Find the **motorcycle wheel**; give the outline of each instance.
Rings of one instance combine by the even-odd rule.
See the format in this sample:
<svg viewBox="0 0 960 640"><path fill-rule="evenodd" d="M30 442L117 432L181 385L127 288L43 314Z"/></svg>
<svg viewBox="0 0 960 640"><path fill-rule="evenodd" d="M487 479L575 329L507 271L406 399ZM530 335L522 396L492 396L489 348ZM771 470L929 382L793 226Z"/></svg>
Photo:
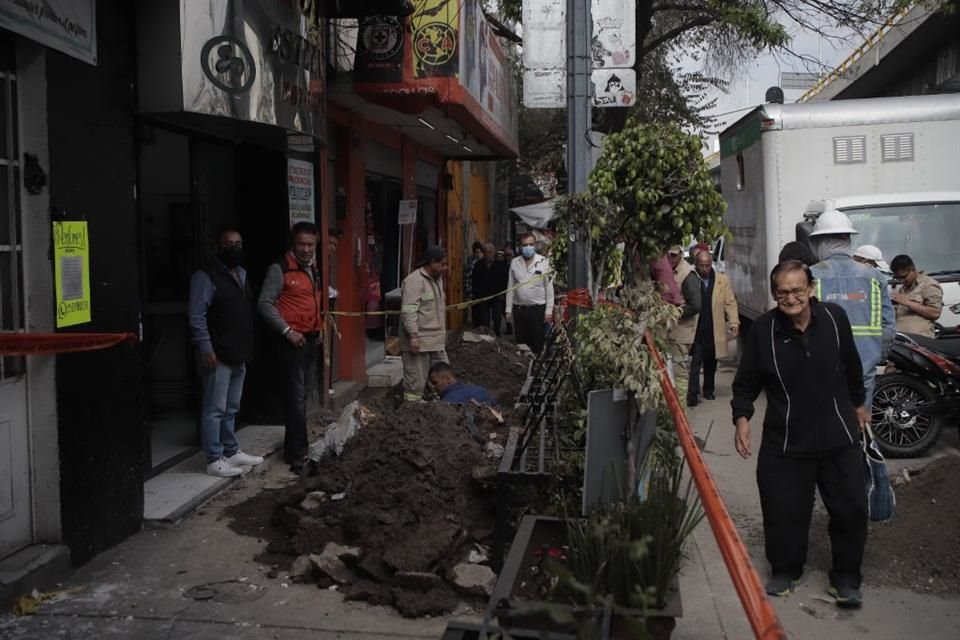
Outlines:
<svg viewBox="0 0 960 640"><path fill-rule="evenodd" d="M872 404L872 430L883 454L891 458L905 458L918 457L927 451L937 440L943 425L942 417L918 412L913 408L916 403L935 400L936 395L935 391L912 376L901 374L890 374L878 378Z"/></svg>

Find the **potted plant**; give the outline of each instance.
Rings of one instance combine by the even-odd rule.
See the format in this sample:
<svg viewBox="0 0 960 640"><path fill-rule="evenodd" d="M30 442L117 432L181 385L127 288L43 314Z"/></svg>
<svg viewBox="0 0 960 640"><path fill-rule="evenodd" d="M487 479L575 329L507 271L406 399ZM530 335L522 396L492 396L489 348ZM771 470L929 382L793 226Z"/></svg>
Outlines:
<svg viewBox="0 0 960 640"><path fill-rule="evenodd" d="M494 591L493 602L501 626L540 629L566 633L577 633L579 637L648 638L668 639L683 609L676 581L686 539L704 516L692 484L682 479L682 465L657 454L654 446L644 465L645 490L642 495L633 495L623 501L598 507L585 519L564 519L528 516L523 519Z"/></svg>

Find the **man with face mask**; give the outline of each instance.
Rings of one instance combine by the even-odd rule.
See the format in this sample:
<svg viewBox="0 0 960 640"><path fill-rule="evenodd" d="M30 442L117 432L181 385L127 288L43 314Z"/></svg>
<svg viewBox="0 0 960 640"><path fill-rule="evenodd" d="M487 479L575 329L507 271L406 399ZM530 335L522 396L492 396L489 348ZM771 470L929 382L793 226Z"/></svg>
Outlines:
<svg viewBox="0 0 960 640"><path fill-rule="evenodd" d="M552 322L554 303L553 276L549 260L544 256L536 254L534 235L528 233L523 235L519 239L521 254L510 263L505 308L505 316L508 323L514 322L514 311L516 307L516 340L518 344L526 344L536 355L542 351L545 339L544 324Z"/></svg>
<svg viewBox="0 0 960 640"><path fill-rule="evenodd" d="M203 449L207 460L207 474L219 477L233 477L241 474L244 466L254 466L263 462L263 457L248 455L240 450L234 434L236 415L239 410L247 364L253 357L253 298L243 266L243 245L241 235L233 229L226 229L218 235L217 255L205 268L195 273L191 279L189 298L189 319L192 339L198 354L202 384L201 435Z"/></svg>
<svg viewBox="0 0 960 640"><path fill-rule="evenodd" d="M867 409L871 407L877 366L883 361L892 344L895 333L895 315L887 287L877 270L853 260L851 236L857 233L847 216L838 210L830 210L820 214L810 235L814 251L821 262L813 266L812 273L816 280L815 295L819 301L833 303L843 308L849 318L862 365Z"/></svg>
<svg viewBox="0 0 960 640"><path fill-rule="evenodd" d="M323 321L321 301L324 294L316 252L319 232L315 224L308 222L299 222L292 227L290 234L290 249L267 270L258 303L258 309L265 322L281 339L280 349L285 362L285 414L284 459L294 472L300 472L309 449L306 421L306 401L309 393L314 390L317 371L319 341L322 335Z"/></svg>

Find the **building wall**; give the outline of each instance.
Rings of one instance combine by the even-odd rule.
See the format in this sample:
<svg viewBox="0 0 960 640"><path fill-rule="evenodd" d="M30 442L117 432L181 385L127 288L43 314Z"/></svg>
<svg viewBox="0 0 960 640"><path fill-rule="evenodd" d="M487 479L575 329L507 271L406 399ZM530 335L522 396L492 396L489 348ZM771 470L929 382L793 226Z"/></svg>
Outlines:
<svg viewBox="0 0 960 640"><path fill-rule="evenodd" d="M56 219L86 220L89 224L92 322L69 329L78 332L139 332L138 233L134 195L135 173L133 110L135 49L132 5L122 0L101 0L97 5L98 67L91 66L52 50L47 53L50 206ZM57 356L57 379L63 533L75 563L81 563L140 529L143 515L143 481L148 447L143 418L139 348L126 343L108 350Z"/></svg>
<svg viewBox="0 0 960 640"><path fill-rule="evenodd" d="M27 357L28 405L28 426L30 435L34 540L40 543L55 543L61 541L60 485L56 390L56 357ZM24 287L28 297L25 319L27 332L51 332L54 328L54 282L48 253L51 240L51 226L49 221L50 193L49 187L36 194L22 195L22 227L24 251ZM47 126L47 89L46 48L21 37L17 49L20 104L21 152L35 155L41 168L45 171L50 169L49 146Z"/></svg>

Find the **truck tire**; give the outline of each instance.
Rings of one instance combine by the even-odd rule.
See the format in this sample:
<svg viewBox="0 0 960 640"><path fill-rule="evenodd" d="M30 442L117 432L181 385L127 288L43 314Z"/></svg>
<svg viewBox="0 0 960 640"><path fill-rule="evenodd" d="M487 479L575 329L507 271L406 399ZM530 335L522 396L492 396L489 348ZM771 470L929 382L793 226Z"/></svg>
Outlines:
<svg viewBox="0 0 960 640"><path fill-rule="evenodd" d="M915 377L903 374L896 373L879 376L873 398L871 427L881 451L889 458L906 458L919 457L932 447L937 440L943 425L943 416L919 413L912 408L917 402L929 402L936 398L935 391Z"/></svg>

